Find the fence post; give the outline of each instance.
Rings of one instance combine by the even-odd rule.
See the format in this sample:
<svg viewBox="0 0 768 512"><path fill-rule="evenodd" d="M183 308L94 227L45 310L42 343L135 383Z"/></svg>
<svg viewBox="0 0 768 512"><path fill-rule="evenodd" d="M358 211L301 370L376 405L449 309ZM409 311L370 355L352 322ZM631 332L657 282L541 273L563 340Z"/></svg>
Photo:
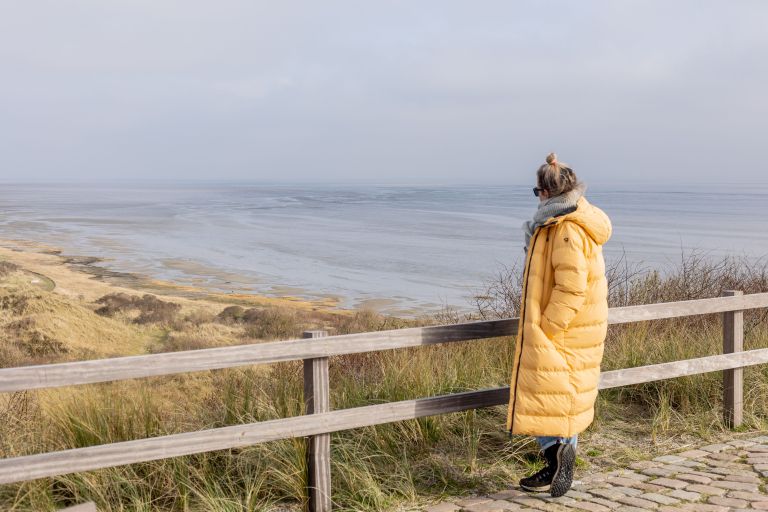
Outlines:
<svg viewBox="0 0 768 512"><path fill-rule="evenodd" d="M307 443L307 452L308 508L309 512L329 512L331 508L330 453L330 433L308 436ZM304 359L304 396L306 415L330 411L328 361L327 357ZM303 332L303 338L320 338L328 335L327 331L315 330Z"/></svg>
<svg viewBox="0 0 768 512"><path fill-rule="evenodd" d="M723 370L723 386L724 422L729 428L739 427L743 421L743 368ZM743 323L743 311L732 311L723 313L723 354L743 351L744 328ZM743 291L733 290L727 290L723 292L723 296L738 296L743 295Z"/></svg>

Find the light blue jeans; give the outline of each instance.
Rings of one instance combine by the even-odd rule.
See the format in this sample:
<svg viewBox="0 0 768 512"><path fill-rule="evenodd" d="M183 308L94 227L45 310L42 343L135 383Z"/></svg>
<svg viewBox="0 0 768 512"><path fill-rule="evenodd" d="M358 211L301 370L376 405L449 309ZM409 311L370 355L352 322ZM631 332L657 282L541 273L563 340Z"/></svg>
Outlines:
<svg viewBox="0 0 768 512"><path fill-rule="evenodd" d="M558 442L565 444L569 444L573 445L574 450L577 447L578 435L574 435L573 437L567 438L563 437L543 436L536 436L535 438L539 444L541 452L545 450Z"/></svg>

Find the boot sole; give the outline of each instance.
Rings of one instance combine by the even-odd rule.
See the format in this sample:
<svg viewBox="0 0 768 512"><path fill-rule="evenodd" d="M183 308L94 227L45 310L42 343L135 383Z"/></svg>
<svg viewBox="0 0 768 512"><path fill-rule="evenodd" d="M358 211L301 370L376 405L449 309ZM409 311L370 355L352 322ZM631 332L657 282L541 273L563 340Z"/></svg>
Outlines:
<svg viewBox="0 0 768 512"><path fill-rule="evenodd" d="M573 478L573 471L575 460L575 451L571 444L563 444L557 455L558 467L552 480L550 487L550 493L552 497L560 497L567 493L571 486Z"/></svg>
<svg viewBox="0 0 768 512"><path fill-rule="evenodd" d="M545 492L550 490L551 486L551 484L538 487L527 486L523 484L520 484L520 488L526 491L531 492Z"/></svg>

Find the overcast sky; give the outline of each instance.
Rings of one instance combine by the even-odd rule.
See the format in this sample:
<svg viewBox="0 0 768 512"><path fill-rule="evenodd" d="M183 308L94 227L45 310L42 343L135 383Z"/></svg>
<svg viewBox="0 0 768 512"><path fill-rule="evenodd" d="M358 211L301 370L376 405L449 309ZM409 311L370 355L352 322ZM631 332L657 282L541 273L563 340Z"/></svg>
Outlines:
<svg viewBox="0 0 768 512"><path fill-rule="evenodd" d="M340 1L55 0L0 0L0 181L88 179L222 179L314 182L321 181L528 183L531 174L552 148L589 181L643 180L768 181L768 1L750 1L538 1Z"/></svg>

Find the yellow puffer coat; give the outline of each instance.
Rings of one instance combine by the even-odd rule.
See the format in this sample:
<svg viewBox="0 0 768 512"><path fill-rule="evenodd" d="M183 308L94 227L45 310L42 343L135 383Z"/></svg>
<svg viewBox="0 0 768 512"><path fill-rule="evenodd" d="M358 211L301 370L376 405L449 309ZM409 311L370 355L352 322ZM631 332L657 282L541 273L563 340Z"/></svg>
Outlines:
<svg viewBox="0 0 768 512"><path fill-rule="evenodd" d="M574 211L549 219L532 234L525 264L521 312L512 372L507 427L513 434L570 437L585 430L593 419L607 324L607 286L602 246L610 237L612 228L608 215L581 197Z"/></svg>

